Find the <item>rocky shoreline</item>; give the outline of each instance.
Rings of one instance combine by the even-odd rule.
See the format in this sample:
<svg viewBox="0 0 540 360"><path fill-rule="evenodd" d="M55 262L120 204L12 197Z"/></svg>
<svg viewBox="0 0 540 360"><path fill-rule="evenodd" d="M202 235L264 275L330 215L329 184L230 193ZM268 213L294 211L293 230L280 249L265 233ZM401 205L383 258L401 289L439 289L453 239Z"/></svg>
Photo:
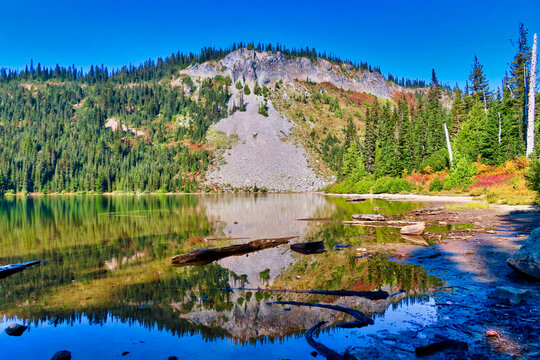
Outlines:
<svg viewBox="0 0 540 360"><path fill-rule="evenodd" d="M537 336L540 331L540 284L521 277L507 265L507 259L517 251L532 230L540 224L540 214L537 210L523 211L501 207L487 210L469 210L453 212L451 216L446 213L431 217L431 221L446 221L453 216L456 223L474 222L475 229L471 231L453 231L430 247L403 247L390 250L398 262L421 265L431 274L445 281L444 288L435 289L428 295L435 300L438 316L436 324L414 331L403 331L398 336L378 334L381 346L375 347L357 347L353 353L381 357L416 358L415 349L443 339L459 340L468 344L468 350L458 349L438 352L426 358L441 359L536 359L540 357L540 343ZM513 293L520 293L518 302L512 300Z"/></svg>

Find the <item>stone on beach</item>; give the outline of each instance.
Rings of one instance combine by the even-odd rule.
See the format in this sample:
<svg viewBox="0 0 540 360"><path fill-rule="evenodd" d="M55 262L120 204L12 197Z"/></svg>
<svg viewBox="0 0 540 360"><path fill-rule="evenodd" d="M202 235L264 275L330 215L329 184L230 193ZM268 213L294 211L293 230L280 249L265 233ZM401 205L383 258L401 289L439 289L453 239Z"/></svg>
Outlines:
<svg viewBox="0 0 540 360"><path fill-rule="evenodd" d="M524 274L535 279L540 280L540 227L533 230L521 248L507 260L508 265L519 273Z"/></svg>
<svg viewBox="0 0 540 360"><path fill-rule="evenodd" d="M520 289L508 286L499 286L495 288L494 296L500 300L516 305L521 303L530 293L528 290Z"/></svg>
<svg viewBox="0 0 540 360"><path fill-rule="evenodd" d="M423 222L419 222L416 224L402 227L400 231L401 235L421 235L424 233L425 229L425 223Z"/></svg>

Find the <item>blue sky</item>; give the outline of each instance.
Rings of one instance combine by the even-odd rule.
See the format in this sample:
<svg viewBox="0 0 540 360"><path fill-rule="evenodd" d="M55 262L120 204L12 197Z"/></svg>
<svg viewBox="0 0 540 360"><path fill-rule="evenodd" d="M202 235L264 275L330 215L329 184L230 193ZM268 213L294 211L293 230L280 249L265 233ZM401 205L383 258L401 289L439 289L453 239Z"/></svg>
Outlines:
<svg viewBox="0 0 540 360"><path fill-rule="evenodd" d="M197 51L204 46L226 47L234 42L247 41L279 43L292 47L314 47L319 51L333 52L343 58L370 63L396 75L429 80L432 68L436 69L439 79L452 85L458 82L463 85L475 54L483 65L492 86L497 86L516 50L508 40L517 38L518 22L523 21L531 34L540 31L540 0L444 1L284 1L280 0L260 2L239 0L232 2L225 1L119 0L96 0L89 2L73 0L61 0L55 1L3 0L0 15L0 67L21 68L32 60L48 66L59 64L86 68L91 64L104 64L111 67L140 62L148 58L167 55L174 51Z"/></svg>

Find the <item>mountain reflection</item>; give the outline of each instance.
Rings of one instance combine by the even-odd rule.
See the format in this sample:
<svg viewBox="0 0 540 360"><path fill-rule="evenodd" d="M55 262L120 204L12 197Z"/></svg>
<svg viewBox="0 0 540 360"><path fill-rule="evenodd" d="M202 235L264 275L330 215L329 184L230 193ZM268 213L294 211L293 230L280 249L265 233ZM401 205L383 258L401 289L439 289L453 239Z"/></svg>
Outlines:
<svg viewBox="0 0 540 360"><path fill-rule="evenodd" d="M38 324L74 324L85 319L94 324L106 323L112 316L126 323L138 323L150 329L166 330L180 336L200 334L208 341L229 337L240 343L272 341L303 332L322 319L333 324L346 320L345 315L328 310L294 307L285 311L282 306L268 305L269 301L288 300L336 303L360 310L367 314L383 314L390 304L398 302L400 298L372 301L359 298L255 291L227 290L236 287L337 290L369 290L382 288L392 294L403 288L412 302L429 288L440 284L439 280L430 276L419 266L395 264L383 255L361 258L354 257L354 247L369 244L400 241L399 235L388 229L374 229L343 226L340 221L360 212L400 213L420 205L411 203L394 203L378 200L355 204L346 203L344 199L324 197L316 194L264 195L228 195L144 196L75 196L69 197L7 198L0 201L0 265L38 259L49 262L0 281L0 313ZM285 245L242 256L228 258L204 266L177 268L170 267L170 256L200 247L221 246L243 240L207 240L227 237L247 239L299 235L299 241L324 240L327 250L324 254L304 255L293 252ZM332 218L330 222L298 221L303 218ZM343 251L333 251L338 243L354 246Z"/></svg>

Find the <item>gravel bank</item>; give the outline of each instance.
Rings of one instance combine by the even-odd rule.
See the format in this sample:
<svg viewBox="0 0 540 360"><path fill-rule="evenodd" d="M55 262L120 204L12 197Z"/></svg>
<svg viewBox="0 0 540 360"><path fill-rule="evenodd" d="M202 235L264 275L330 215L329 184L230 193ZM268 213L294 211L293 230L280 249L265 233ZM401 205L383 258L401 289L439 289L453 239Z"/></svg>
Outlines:
<svg viewBox="0 0 540 360"><path fill-rule="evenodd" d="M306 153L300 145L294 144L288 139L291 132L291 123L277 112L269 100L268 103L268 118L258 113L258 105L264 101L262 97L252 94L244 97L246 112L237 111L231 116L222 120L213 126L214 130L222 132L229 136L235 136L239 139L232 147L223 154L224 163L211 169L207 175L207 183L224 187L243 188L251 188L256 187L278 192L287 191L299 192L319 190L331 183L332 179L321 179L309 166ZM238 101L238 94L234 94L230 101Z"/></svg>

